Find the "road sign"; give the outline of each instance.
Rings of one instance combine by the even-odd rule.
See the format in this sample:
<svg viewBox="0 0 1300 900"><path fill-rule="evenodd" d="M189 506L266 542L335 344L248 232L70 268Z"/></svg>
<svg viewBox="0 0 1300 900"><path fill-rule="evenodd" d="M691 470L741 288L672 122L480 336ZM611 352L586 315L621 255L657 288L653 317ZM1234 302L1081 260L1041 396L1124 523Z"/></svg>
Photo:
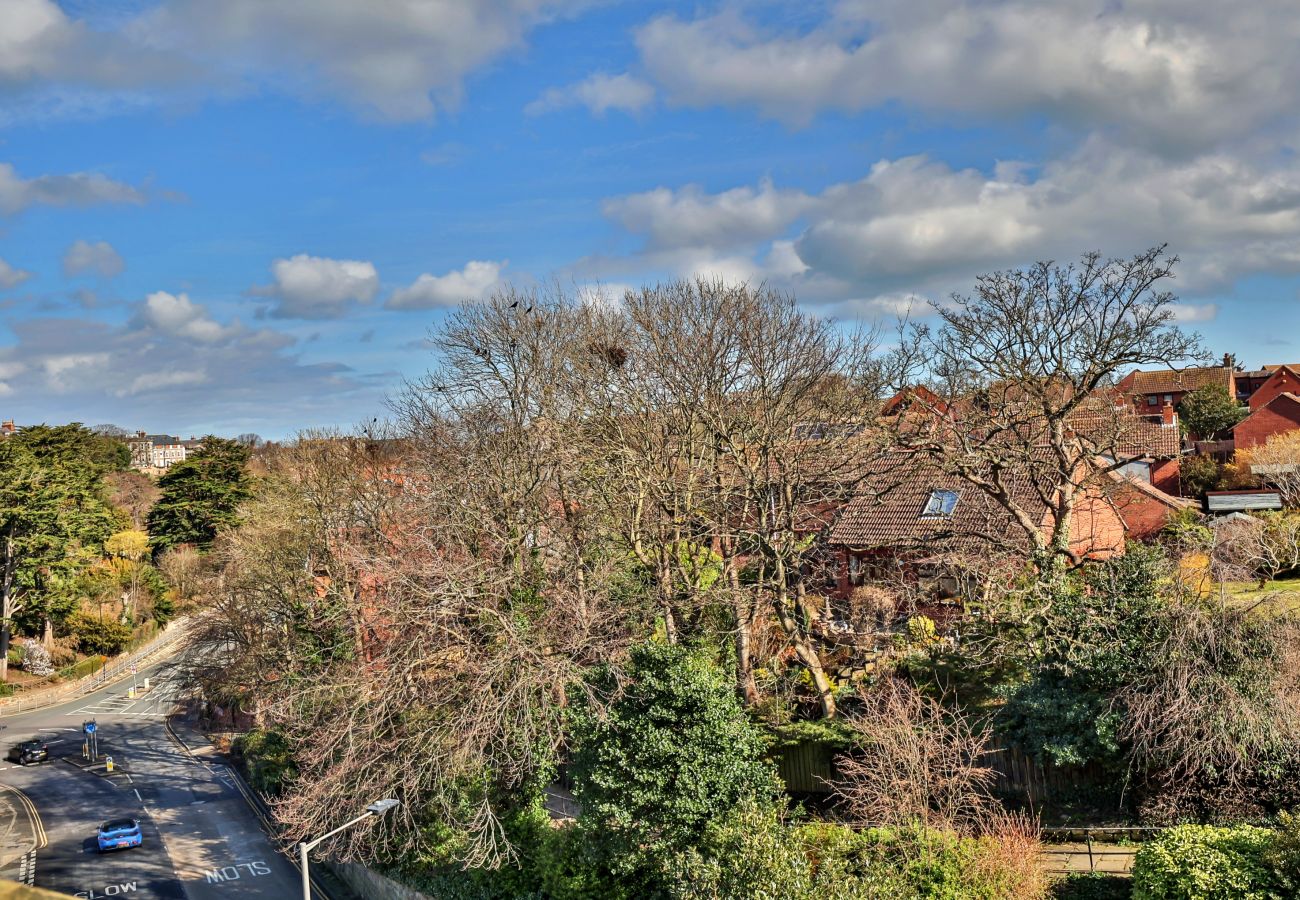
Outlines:
<svg viewBox="0 0 1300 900"><path fill-rule="evenodd" d="M133 663L130 666L130 671L133 675L137 673L137 664Z"/></svg>
<svg viewBox="0 0 1300 900"><path fill-rule="evenodd" d="M96 731L96 723L92 721L83 724L83 729L86 734L94 734Z"/></svg>

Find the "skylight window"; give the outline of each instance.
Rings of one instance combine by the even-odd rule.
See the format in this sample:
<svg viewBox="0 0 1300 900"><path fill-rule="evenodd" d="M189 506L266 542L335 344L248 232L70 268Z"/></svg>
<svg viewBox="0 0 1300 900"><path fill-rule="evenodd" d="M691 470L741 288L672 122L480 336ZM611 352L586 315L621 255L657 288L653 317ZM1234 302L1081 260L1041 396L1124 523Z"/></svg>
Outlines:
<svg viewBox="0 0 1300 900"><path fill-rule="evenodd" d="M922 512L922 516L929 517L944 517L951 516L959 499L959 492L944 490L933 490L930 495Z"/></svg>

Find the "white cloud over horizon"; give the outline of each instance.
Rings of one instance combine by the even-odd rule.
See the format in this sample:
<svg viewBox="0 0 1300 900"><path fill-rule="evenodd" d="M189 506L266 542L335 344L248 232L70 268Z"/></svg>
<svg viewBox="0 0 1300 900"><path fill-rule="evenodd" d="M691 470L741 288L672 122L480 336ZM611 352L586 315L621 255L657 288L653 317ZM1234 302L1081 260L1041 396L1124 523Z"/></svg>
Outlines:
<svg viewBox="0 0 1300 900"><path fill-rule="evenodd" d="M15 267L3 259L0 259L0 290L8 290L23 283L32 277L32 273Z"/></svg>
<svg viewBox="0 0 1300 900"><path fill-rule="evenodd" d="M12 216L36 205L79 207L100 204L143 204L147 198L140 189L111 179L99 173L78 172L69 174L45 175L28 178L21 177L10 163L0 163L0 215Z"/></svg>

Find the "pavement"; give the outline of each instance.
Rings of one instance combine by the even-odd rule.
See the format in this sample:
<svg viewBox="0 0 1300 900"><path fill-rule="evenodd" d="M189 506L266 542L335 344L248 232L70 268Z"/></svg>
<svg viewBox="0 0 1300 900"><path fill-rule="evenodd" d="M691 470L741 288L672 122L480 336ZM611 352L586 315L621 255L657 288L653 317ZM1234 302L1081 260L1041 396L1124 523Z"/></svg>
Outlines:
<svg viewBox="0 0 1300 900"><path fill-rule="evenodd" d="M171 728L168 718L186 691L176 670L166 661L141 669L136 677L47 708L0 718L0 750L36 737L50 743L50 761L25 767L0 760L0 877L90 900L122 896L150 900L218 900L230 897L282 900L302 896L298 868L277 849L234 774L196 730L182 722ZM95 835L98 823L121 815L140 819L144 841L141 847L105 854L98 853ZM83 758L83 721L96 721L101 758L93 763ZM132 683L141 688L148 677L151 690L131 696ZM108 772L104 755L113 756L113 772Z"/></svg>

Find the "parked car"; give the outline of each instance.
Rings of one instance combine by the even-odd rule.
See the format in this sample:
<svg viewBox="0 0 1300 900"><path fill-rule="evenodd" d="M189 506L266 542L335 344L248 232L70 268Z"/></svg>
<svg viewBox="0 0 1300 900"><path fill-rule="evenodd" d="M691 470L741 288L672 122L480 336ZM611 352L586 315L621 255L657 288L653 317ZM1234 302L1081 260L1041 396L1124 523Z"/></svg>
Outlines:
<svg viewBox="0 0 1300 900"><path fill-rule="evenodd" d="M107 821L100 826L97 833L98 847L101 852L132 847L138 847L142 845L142 836L139 821L131 818L122 818Z"/></svg>
<svg viewBox="0 0 1300 900"><path fill-rule="evenodd" d="M15 745L9 750L8 759L21 765L25 765L47 761L49 757L48 745L42 741L33 739Z"/></svg>

